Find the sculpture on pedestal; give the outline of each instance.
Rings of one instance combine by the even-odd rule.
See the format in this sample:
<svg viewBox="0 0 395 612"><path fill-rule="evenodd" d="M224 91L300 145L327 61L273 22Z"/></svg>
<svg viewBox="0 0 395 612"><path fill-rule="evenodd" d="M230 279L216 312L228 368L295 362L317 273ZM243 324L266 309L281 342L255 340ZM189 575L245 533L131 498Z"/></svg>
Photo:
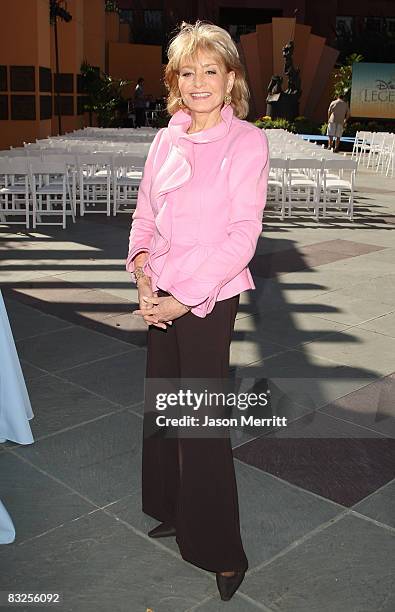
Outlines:
<svg viewBox="0 0 395 612"><path fill-rule="evenodd" d="M282 89L283 78L279 75L273 75L268 87L267 106L266 114L273 119L281 117L292 121L299 113L299 100L302 92L301 87L300 69L295 67L293 63L294 42L290 41L283 47L282 52L284 60L284 73L288 80L288 87L284 92Z"/></svg>

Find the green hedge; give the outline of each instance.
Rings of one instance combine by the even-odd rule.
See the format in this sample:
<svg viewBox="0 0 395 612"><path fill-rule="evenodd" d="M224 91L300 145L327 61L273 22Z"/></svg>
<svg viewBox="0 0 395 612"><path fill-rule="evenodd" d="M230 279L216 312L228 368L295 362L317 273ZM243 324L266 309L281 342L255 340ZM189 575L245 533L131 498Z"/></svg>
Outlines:
<svg viewBox="0 0 395 612"><path fill-rule="evenodd" d="M302 116L296 118L292 122L285 119L271 119L270 117L264 116L253 122L257 127L267 129L284 129L293 133L302 134L318 134L326 135L327 129L327 123L320 124ZM380 131L391 132L395 132L395 122L372 121L354 121L346 123L343 135L353 137L357 131L361 131L380 132Z"/></svg>
<svg viewBox="0 0 395 612"><path fill-rule="evenodd" d="M268 116L264 116L255 121L254 124L258 127L266 129L283 129L293 133L304 134L320 134L320 125L317 123L303 116L296 117L292 122L282 118L276 119L272 119Z"/></svg>

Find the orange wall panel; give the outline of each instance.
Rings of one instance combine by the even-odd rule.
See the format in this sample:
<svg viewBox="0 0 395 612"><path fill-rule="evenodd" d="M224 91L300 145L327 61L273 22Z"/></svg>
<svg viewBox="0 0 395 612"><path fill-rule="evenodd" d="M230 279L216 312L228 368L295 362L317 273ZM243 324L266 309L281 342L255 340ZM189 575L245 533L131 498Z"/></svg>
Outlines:
<svg viewBox="0 0 395 612"><path fill-rule="evenodd" d="M282 49L289 41L293 40L296 22L295 18L272 18L273 44L273 74L283 74L284 62L282 53Z"/></svg>
<svg viewBox="0 0 395 612"><path fill-rule="evenodd" d="M118 13L105 13L105 40L108 42L118 42L120 33L120 21Z"/></svg>
<svg viewBox="0 0 395 612"><path fill-rule="evenodd" d="M131 96L137 83L138 77L143 77L145 80L144 86L145 94L157 97L165 95L166 91L163 81L162 64L162 54L160 46L150 45L119 43L110 42L108 49L108 71L111 77L127 79L132 81L132 85L125 89L126 96Z"/></svg>
<svg viewBox="0 0 395 612"><path fill-rule="evenodd" d="M68 10L72 16L72 20L67 23L58 19L57 25L58 29L59 65L61 73L78 73L84 57L83 32L83 21L84 17L82 0L68 0ZM51 28L51 53L53 70L55 71L55 53L54 28Z"/></svg>
<svg viewBox="0 0 395 612"><path fill-rule="evenodd" d="M294 56L294 65L297 69L299 67L302 71L305 59L307 55L309 41L311 30L311 26L297 23L295 29L295 36L294 41L295 45Z"/></svg>
<svg viewBox="0 0 395 612"><path fill-rule="evenodd" d="M39 131L37 125L38 121L0 121L0 149L7 149L12 146L15 147L23 145L23 142L35 142Z"/></svg>
<svg viewBox="0 0 395 612"><path fill-rule="evenodd" d="M265 90L259 63L258 59L259 55L258 45L258 41L256 33L251 33L240 37L240 42L243 52L244 65L247 73L249 87L251 92L250 111L255 118L263 114L266 107L265 97Z"/></svg>
<svg viewBox="0 0 395 612"><path fill-rule="evenodd" d="M327 84L335 64L337 58L339 54L339 51L328 46L325 46L321 55L319 66L314 79L308 100L306 104L306 115L313 117L316 108L322 94Z"/></svg>
<svg viewBox="0 0 395 612"><path fill-rule="evenodd" d="M330 75L327 82L316 105L312 114L312 119L317 121L326 122L328 117L327 112L329 105L333 98L332 93L334 81L335 69Z"/></svg>
<svg viewBox="0 0 395 612"><path fill-rule="evenodd" d="M307 115L306 106L310 93L318 68L325 43L325 38L311 34L308 43L307 52L301 73L302 89L302 93L300 101L299 110L300 115Z"/></svg>
<svg viewBox="0 0 395 612"><path fill-rule="evenodd" d="M50 35L51 28L49 20L49 9L47 0L39 0L37 4L37 11L36 15L37 25L37 59L38 65L49 68L50 66L50 46L51 42Z"/></svg>
<svg viewBox="0 0 395 612"><path fill-rule="evenodd" d="M119 42L128 43L130 40L130 27L129 23L121 23L120 25L119 38Z"/></svg>
<svg viewBox="0 0 395 612"><path fill-rule="evenodd" d="M83 23L84 27L83 38L84 45L83 48L83 55L87 62L94 66L98 66L103 72L105 69L105 17L104 2L101 0L84 0L84 19Z"/></svg>
<svg viewBox="0 0 395 612"><path fill-rule="evenodd" d="M266 114L266 105L267 89L273 74L273 36L272 23L267 24L262 24L257 26L258 56L256 61L258 62L261 75L261 79L263 90L263 96L265 101L262 112L258 108L258 115L261 114L261 116Z"/></svg>
<svg viewBox="0 0 395 612"><path fill-rule="evenodd" d="M39 126L36 138L41 139L51 136L52 132L52 123L51 119L47 119L49 120L44 120L39 122Z"/></svg>
<svg viewBox="0 0 395 612"><path fill-rule="evenodd" d="M1 3L1 25L0 50L1 64L12 65L35 65L38 61L37 22L38 5L42 0L13 0ZM49 12L49 8L47 8L47 17Z"/></svg>

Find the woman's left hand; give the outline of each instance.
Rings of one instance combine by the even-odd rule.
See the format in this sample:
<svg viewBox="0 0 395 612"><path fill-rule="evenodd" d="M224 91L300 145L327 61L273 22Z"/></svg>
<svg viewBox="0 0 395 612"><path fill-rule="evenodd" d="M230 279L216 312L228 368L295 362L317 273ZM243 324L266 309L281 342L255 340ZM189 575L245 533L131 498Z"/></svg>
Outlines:
<svg viewBox="0 0 395 612"><path fill-rule="evenodd" d="M165 296L163 297L144 297L143 299L147 304L147 308L133 311L134 314L143 316L144 320L149 323L154 323L158 324L157 326L166 329L165 323L171 324L173 320L178 318L190 311L189 307L180 303L177 299L172 296ZM153 308L149 308L150 304Z"/></svg>

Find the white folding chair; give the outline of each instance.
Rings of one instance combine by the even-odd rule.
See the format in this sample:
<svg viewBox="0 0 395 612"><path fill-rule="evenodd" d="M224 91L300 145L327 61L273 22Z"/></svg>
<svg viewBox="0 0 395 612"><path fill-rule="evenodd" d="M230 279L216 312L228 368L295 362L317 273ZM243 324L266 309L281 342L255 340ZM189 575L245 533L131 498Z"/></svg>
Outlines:
<svg viewBox="0 0 395 612"><path fill-rule="evenodd" d="M385 176L389 177L390 166L391 168L391 178L393 178L394 174L394 168L395 146L395 135L393 135L392 143L385 163Z"/></svg>
<svg viewBox="0 0 395 612"><path fill-rule="evenodd" d="M368 169L372 163L372 168L373 170L379 158L384 146L385 140L385 133L381 132L375 132L370 143L369 152L367 160L367 167Z"/></svg>
<svg viewBox="0 0 395 612"><path fill-rule="evenodd" d="M357 165L356 160L344 158L339 159L323 160L322 184L321 182L323 197L323 217L326 216L328 205L334 206L339 210L345 207L347 208L347 216L353 221L353 205L354 199L355 177ZM340 172L338 178L333 178L333 174L326 174L337 170ZM344 170L350 171L350 180L344 177Z"/></svg>
<svg viewBox="0 0 395 612"><path fill-rule="evenodd" d="M77 191L78 169L77 157L70 153L61 152L51 149L43 151L42 158L44 162L65 162L72 196L72 204L75 217L77 213Z"/></svg>
<svg viewBox="0 0 395 612"><path fill-rule="evenodd" d="M363 142L364 144L365 135L368 132L362 131L357 131L355 136L354 141L351 157L353 159L359 160L362 148Z"/></svg>
<svg viewBox="0 0 395 612"><path fill-rule="evenodd" d="M268 203L273 203L274 208L278 208L281 212L281 218L283 221L285 217L286 199L286 175L289 165L288 159L282 159L278 157L270 157L270 168L268 180Z"/></svg>
<svg viewBox="0 0 395 612"><path fill-rule="evenodd" d="M386 170L389 158L390 158L395 146L395 134L391 133L385 133L383 145L378 157L376 168L376 172L380 172L384 174Z"/></svg>
<svg viewBox="0 0 395 612"><path fill-rule="evenodd" d="M87 213L104 213L102 206L96 206L104 204L107 216L111 215L111 188L112 158L110 154L95 154L78 155L79 179L80 213L82 217Z"/></svg>
<svg viewBox="0 0 395 612"><path fill-rule="evenodd" d="M143 172L144 159L135 155L122 155L113 156L113 213L114 217L118 212L130 213L130 208L127 204L135 204L137 200L137 195Z"/></svg>
<svg viewBox="0 0 395 612"><path fill-rule="evenodd" d="M0 158L0 221L3 223L9 223L8 216L19 217L24 216L24 221L11 221L15 224L24 224L26 228L30 228L30 209L31 195L29 181L29 171L26 158L20 156L16 158Z"/></svg>
<svg viewBox="0 0 395 612"><path fill-rule="evenodd" d="M374 144L375 134L374 132L365 132L364 135L363 141L361 146L360 153L358 160L358 164L365 165L369 157L370 149L373 144Z"/></svg>
<svg viewBox="0 0 395 612"><path fill-rule="evenodd" d="M319 209L320 187L322 160L314 158L290 158L288 167L287 188L287 198L288 216L291 216L293 207L301 207L310 212L312 208L317 221L319 217Z"/></svg>
<svg viewBox="0 0 395 612"><path fill-rule="evenodd" d="M62 225L64 230L66 227L66 216L70 214L74 223L75 217L66 163L62 161L42 161L34 158L28 160L33 203L33 229L38 225ZM43 215L48 216L57 216L61 215L62 222L45 222L41 220Z"/></svg>

